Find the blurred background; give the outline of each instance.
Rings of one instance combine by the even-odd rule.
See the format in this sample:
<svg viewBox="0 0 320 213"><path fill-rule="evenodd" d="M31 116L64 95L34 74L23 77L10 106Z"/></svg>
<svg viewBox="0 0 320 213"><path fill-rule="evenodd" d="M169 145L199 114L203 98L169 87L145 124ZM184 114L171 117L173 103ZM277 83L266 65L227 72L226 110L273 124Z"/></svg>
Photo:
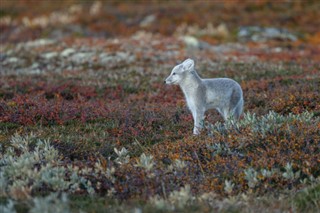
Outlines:
<svg viewBox="0 0 320 213"><path fill-rule="evenodd" d="M184 203L181 212L318 212L320 161L319 139L320 119L320 97L319 93L320 77L320 0L255 0L194 0L96 1L74 0L0 0L0 157L0 171L0 200L0 205L8 200L15 200L21 212L46 212L47 210L31 210L39 201L38 197L54 192L53 201L61 191L70 195L70 208L76 212L81 207L81 212L154 212L156 205L149 202L151 198L161 198L160 203L170 202L171 196ZM208 111L206 119L206 129L200 137L192 137L193 119L186 106L183 94L178 86L167 86L162 83L174 66L187 58L194 58L199 75L205 78L227 77L236 80L242 86L245 103L245 114L238 128L222 124L223 120L216 110ZM50 196L42 206L56 212L52 206L66 208L67 202L50 201ZM44 153L40 159L34 145L43 141L46 145L49 138L53 148L38 148ZM58 153L53 162L51 151ZM34 159L25 167L26 158ZM147 162L144 170L138 162ZM158 211L165 212L169 209L178 210L170 207ZM128 200L128 207L120 206ZM179 187L190 185L181 191ZM13 203L8 203L9 207L13 210ZM80 179L74 180L75 175Z"/></svg>
<svg viewBox="0 0 320 213"><path fill-rule="evenodd" d="M297 0L276 1L268 0L215 0L211 1L197 0L177 0L173 1L161 0L103 1L75 0L0 0L0 42L19 42L41 38L84 37L113 38L122 36L131 36L140 31L156 34L160 34L168 36L191 36L211 44L228 41L245 41L288 40L292 41L298 38L310 42L319 43L320 31L320 19L319 15L320 7L320 2L316 0L301 1Z"/></svg>

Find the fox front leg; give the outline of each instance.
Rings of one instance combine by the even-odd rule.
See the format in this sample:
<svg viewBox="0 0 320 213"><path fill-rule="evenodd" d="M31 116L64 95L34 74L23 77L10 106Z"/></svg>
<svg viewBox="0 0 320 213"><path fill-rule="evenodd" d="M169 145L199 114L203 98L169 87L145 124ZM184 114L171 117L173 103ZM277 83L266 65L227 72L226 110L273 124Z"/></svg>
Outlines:
<svg viewBox="0 0 320 213"><path fill-rule="evenodd" d="M194 125L193 132L194 135L199 135L201 130L203 127L204 114L204 110L194 110L194 112L192 112L193 117L194 121Z"/></svg>

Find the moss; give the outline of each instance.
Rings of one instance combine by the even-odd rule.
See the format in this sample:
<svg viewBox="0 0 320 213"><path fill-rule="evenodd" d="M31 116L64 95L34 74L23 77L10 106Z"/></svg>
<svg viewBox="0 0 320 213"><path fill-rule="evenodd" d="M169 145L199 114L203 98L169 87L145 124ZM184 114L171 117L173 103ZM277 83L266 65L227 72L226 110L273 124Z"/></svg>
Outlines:
<svg viewBox="0 0 320 213"><path fill-rule="evenodd" d="M299 212L316 212L320 207L320 185L319 183L314 185L303 189L294 196L293 201L294 204Z"/></svg>
<svg viewBox="0 0 320 213"><path fill-rule="evenodd" d="M16 123L10 122L0 122L0 130L14 130L20 127L22 126Z"/></svg>

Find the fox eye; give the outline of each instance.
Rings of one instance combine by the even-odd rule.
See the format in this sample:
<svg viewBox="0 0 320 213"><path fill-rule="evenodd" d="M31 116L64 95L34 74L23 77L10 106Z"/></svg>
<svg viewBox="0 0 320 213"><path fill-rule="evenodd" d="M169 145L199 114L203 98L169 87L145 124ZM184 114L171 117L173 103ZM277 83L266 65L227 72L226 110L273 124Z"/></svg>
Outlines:
<svg viewBox="0 0 320 213"><path fill-rule="evenodd" d="M176 75L176 73L171 74L174 75Z"/></svg>

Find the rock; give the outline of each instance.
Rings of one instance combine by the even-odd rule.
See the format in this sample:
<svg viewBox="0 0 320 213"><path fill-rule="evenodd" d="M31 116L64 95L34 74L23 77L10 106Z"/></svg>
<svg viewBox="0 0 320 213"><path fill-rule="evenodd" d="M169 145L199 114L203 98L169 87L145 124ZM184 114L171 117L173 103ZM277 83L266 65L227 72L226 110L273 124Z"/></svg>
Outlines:
<svg viewBox="0 0 320 213"><path fill-rule="evenodd" d="M179 26L178 26L175 32L175 35L179 35L177 36L184 35L193 36L197 37L208 36L218 38L228 38L230 35L230 33L227 27L224 23L222 23L216 27L214 27L212 23L208 23L206 27L205 28L201 28L197 25L192 25L190 26L185 23Z"/></svg>
<svg viewBox="0 0 320 213"><path fill-rule="evenodd" d="M182 39L186 45L188 47L193 48L197 48L199 47L199 43L198 39L192 36L183 36Z"/></svg>
<svg viewBox="0 0 320 213"><path fill-rule="evenodd" d="M7 67L4 69L16 69L26 66L26 60L23 58L12 56L10 57L8 57L3 60L0 64L4 66L5 67Z"/></svg>
<svg viewBox="0 0 320 213"><path fill-rule="evenodd" d="M24 43L19 44L18 47L21 46L23 46L29 48L33 48L37 47L42 46L50 45L55 43L55 40L49 39L39 39L37 40L31 41Z"/></svg>
<svg viewBox="0 0 320 213"><path fill-rule="evenodd" d="M162 158L162 160L163 164L167 165L171 165L172 163L171 159L170 159L166 157Z"/></svg>
<svg viewBox="0 0 320 213"><path fill-rule="evenodd" d="M112 62L113 58L113 56L109 56L111 55L105 53L101 53L99 56L100 62L100 64L104 64L103 65L108 63L111 62Z"/></svg>
<svg viewBox="0 0 320 213"><path fill-rule="evenodd" d="M48 60L49 60L58 56L58 53L56 52L47 52L49 53L45 53L41 56L44 58Z"/></svg>
<svg viewBox="0 0 320 213"><path fill-rule="evenodd" d="M140 30L138 31L131 36L131 38L135 40L139 40L140 42L144 42L150 40L152 40L153 36L154 35L150 32L147 32L143 30Z"/></svg>
<svg viewBox="0 0 320 213"><path fill-rule="evenodd" d="M91 61L93 56L94 56L94 53L92 52L80 52L78 53L77 53L73 55L72 54L71 61L72 61L79 64L85 63Z"/></svg>
<svg viewBox="0 0 320 213"><path fill-rule="evenodd" d="M90 8L89 13L90 15L94 16L99 15L99 14L102 10L103 5L102 5L101 1L95 1Z"/></svg>
<svg viewBox="0 0 320 213"><path fill-rule="evenodd" d="M156 16L152 14L153 15L149 15L144 18L140 23L140 27L147 27L154 23L155 19L156 21Z"/></svg>
<svg viewBox="0 0 320 213"><path fill-rule="evenodd" d="M39 68L31 69L29 66L28 68L24 68L16 69L15 72L17 74L31 75L32 74L40 74L42 73L40 69Z"/></svg>
<svg viewBox="0 0 320 213"><path fill-rule="evenodd" d="M2 61L6 59L7 57L7 55L5 54L0 53L0 61Z"/></svg>
<svg viewBox="0 0 320 213"><path fill-rule="evenodd" d="M11 68L15 68L15 69L20 67L25 66L26 62L26 60L22 58L14 57L9 57L5 59L2 64L7 66Z"/></svg>
<svg viewBox="0 0 320 213"><path fill-rule="evenodd" d="M29 68L33 69L37 69L39 67L39 63L35 62L31 65L32 66Z"/></svg>
<svg viewBox="0 0 320 213"><path fill-rule="evenodd" d="M250 41L262 42L270 40L285 40L296 41L297 37L289 32L288 30L284 29L269 27L247 26L249 27L240 27L239 31L238 32L238 39L244 41Z"/></svg>
<svg viewBox="0 0 320 213"><path fill-rule="evenodd" d="M120 60L127 60L131 61L133 59L131 55L129 53L125 52L117 52L116 55L117 59Z"/></svg>
<svg viewBox="0 0 320 213"><path fill-rule="evenodd" d="M76 52L73 48L68 48L64 50L59 54L63 57L67 57Z"/></svg>
<svg viewBox="0 0 320 213"><path fill-rule="evenodd" d="M210 46L212 47L210 49L216 53L221 53L221 54L230 52L234 51L241 52L247 52L248 50L249 49L245 46L238 43L228 43L224 44Z"/></svg>
<svg viewBox="0 0 320 213"><path fill-rule="evenodd" d="M28 74L41 74L42 73L40 69L36 68L37 69L32 69L28 71Z"/></svg>
<svg viewBox="0 0 320 213"><path fill-rule="evenodd" d="M191 36L182 36L181 38L184 42L186 45L188 49L203 49L210 48L210 44L207 43L199 40L195 37Z"/></svg>
<svg viewBox="0 0 320 213"><path fill-rule="evenodd" d="M10 63L10 64L19 62L19 58L13 57L11 57L7 59L6 62L6 63Z"/></svg>
<svg viewBox="0 0 320 213"><path fill-rule="evenodd" d="M114 55L107 54L105 53L101 53L99 56L99 60L100 64L104 65L117 63L119 62L123 62L130 63L134 61L135 60L135 56L128 54L130 53L124 52L118 52Z"/></svg>

